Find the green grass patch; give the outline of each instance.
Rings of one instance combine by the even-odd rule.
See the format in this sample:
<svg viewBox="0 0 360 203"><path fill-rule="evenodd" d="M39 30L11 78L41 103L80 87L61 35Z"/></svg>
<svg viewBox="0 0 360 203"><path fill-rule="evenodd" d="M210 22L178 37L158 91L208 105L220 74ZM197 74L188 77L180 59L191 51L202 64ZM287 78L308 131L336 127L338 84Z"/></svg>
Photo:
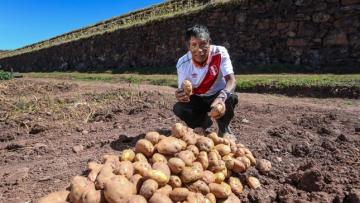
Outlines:
<svg viewBox="0 0 360 203"><path fill-rule="evenodd" d="M7 72L2 70L0 70L0 80L8 80L12 78L13 77L11 72Z"/></svg>

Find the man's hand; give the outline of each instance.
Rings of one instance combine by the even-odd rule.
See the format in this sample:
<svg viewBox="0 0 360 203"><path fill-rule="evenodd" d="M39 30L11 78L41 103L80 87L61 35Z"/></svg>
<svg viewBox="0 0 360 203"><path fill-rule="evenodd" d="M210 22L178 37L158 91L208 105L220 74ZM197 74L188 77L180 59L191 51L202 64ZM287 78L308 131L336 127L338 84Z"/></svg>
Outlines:
<svg viewBox="0 0 360 203"><path fill-rule="evenodd" d="M175 92L175 97L179 100L177 101L184 102L189 102L190 100L189 94L188 96L184 91L185 90L179 89L178 88Z"/></svg>
<svg viewBox="0 0 360 203"><path fill-rule="evenodd" d="M218 119L222 117L225 113L226 109L225 104L222 98L216 98L211 105L211 108L215 108L215 106L219 104L222 105L222 109L221 107L220 111L218 111L217 115L212 118L217 119Z"/></svg>

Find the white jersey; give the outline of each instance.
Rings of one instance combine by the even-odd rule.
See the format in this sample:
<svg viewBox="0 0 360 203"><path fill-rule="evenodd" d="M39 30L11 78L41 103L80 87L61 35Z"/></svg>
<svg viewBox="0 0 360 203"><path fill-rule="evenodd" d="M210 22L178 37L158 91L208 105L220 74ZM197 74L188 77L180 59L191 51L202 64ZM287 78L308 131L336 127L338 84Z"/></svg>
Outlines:
<svg viewBox="0 0 360 203"><path fill-rule="evenodd" d="M190 51L179 59L177 64L178 86L179 89L182 89L182 84L184 80L189 80L192 84L193 88L193 92L195 95L206 96L210 96L215 94L219 91L225 88L226 82L224 76L234 73L232 64L228 52L226 48L222 46L211 45L209 58L207 64L203 67L196 67L193 63L192 56Z"/></svg>

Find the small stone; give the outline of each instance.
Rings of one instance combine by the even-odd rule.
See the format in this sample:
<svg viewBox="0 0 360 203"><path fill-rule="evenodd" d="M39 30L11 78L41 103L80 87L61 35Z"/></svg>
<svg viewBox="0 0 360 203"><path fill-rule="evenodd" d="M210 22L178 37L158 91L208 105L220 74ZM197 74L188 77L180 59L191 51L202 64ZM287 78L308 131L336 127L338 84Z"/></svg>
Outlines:
<svg viewBox="0 0 360 203"><path fill-rule="evenodd" d="M256 167L259 171L261 174L265 174L270 171L271 171L272 166L270 161L269 161L265 159L260 159L257 163Z"/></svg>
<svg viewBox="0 0 360 203"><path fill-rule="evenodd" d="M34 148L45 148L48 146L46 144L42 143L36 143L34 146Z"/></svg>
<svg viewBox="0 0 360 203"><path fill-rule="evenodd" d="M29 177L29 168L25 167L23 168L17 169L16 171L4 178L4 180L5 184L13 185L17 185L25 179Z"/></svg>
<svg viewBox="0 0 360 203"><path fill-rule="evenodd" d="M280 157L276 157L276 159L278 162L282 162L282 158Z"/></svg>
<svg viewBox="0 0 360 203"><path fill-rule="evenodd" d="M77 145L72 148L73 152L78 153L84 150L84 147L81 145Z"/></svg>
<svg viewBox="0 0 360 203"><path fill-rule="evenodd" d="M89 134L89 131L85 130L84 131L83 129L82 134L85 135Z"/></svg>
<svg viewBox="0 0 360 203"><path fill-rule="evenodd" d="M46 127L42 125L38 124L34 124L36 125L33 125L29 132L31 134L37 134L46 130Z"/></svg>
<svg viewBox="0 0 360 203"><path fill-rule="evenodd" d="M337 141L347 142L351 141L349 139L346 135L342 134L341 134L337 137Z"/></svg>
<svg viewBox="0 0 360 203"><path fill-rule="evenodd" d="M245 117L243 120L242 118L242 123L249 123L249 119L248 121Z"/></svg>

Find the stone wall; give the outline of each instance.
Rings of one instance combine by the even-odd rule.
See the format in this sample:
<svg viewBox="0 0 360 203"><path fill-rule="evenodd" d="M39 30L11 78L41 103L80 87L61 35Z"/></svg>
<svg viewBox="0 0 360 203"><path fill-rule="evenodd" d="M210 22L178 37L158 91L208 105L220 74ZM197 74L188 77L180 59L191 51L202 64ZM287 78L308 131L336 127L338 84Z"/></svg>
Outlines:
<svg viewBox="0 0 360 203"><path fill-rule="evenodd" d="M144 24L136 25L58 45L11 57L0 59L0 65L6 69L12 67L17 71L25 72L30 71L95 71L131 69L168 67L175 71L176 59L185 53L186 49L183 36L186 28L199 22L208 26L212 36L213 43L222 45L228 48L236 73L277 72L323 72L346 73L360 73L360 0L244 0L231 0L226 2L209 4L200 10L196 10L182 14L152 20Z"/></svg>

